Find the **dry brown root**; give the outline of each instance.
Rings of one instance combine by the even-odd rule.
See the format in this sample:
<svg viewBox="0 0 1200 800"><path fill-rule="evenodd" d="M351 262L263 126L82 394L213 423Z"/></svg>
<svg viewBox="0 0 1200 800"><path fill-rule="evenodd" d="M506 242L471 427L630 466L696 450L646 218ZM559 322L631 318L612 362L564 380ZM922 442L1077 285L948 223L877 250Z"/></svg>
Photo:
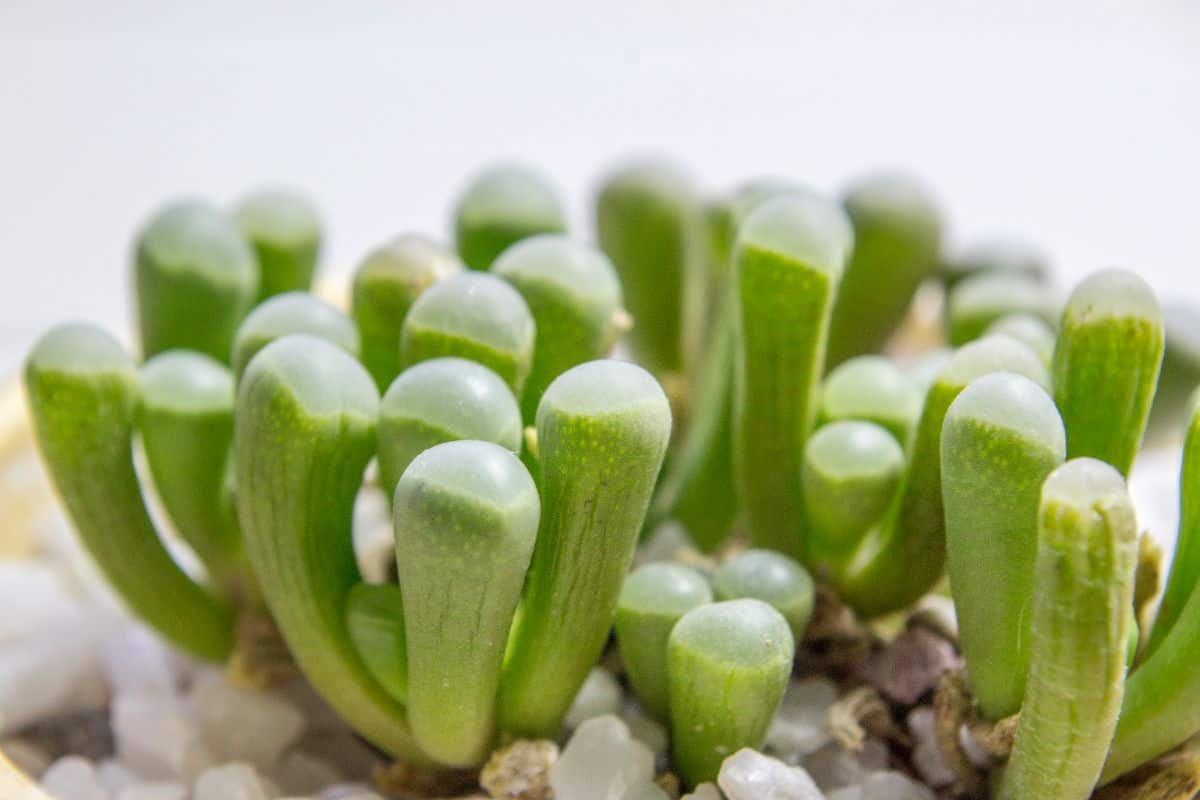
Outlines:
<svg viewBox="0 0 1200 800"><path fill-rule="evenodd" d="M971 718L973 701L964 674L960 671L944 673L935 692L934 703L937 739L945 764L956 776L955 793L973 797L979 795L984 785L983 774L972 762L963 748L958 733Z"/></svg>
<svg viewBox="0 0 1200 800"><path fill-rule="evenodd" d="M376 789L386 796L403 800L442 800L446 798L457 798L478 797L479 773L467 771L427 771L399 762L394 762L389 765L377 767L371 777Z"/></svg>
<svg viewBox="0 0 1200 800"><path fill-rule="evenodd" d="M500 800L550 800L552 793L549 782L549 770L558 757L560 751L554 742L546 740L522 740L518 739L497 750L483 767L479 781L490 797Z"/></svg>
<svg viewBox="0 0 1200 800"><path fill-rule="evenodd" d="M1190 800L1200 794L1200 737L1194 737L1182 745L1093 793L1093 800Z"/></svg>
<svg viewBox="0 0 1200 800"><path fill-rule="evenodd" d="M857 753L862 751L868 734L896 743L905 748L910 748L912 744L910 738L896 723L892 716L890 708L879 692L870 686L861 686L840 697L828 710L828 725L832 736L844 750Z"/></svg>
<svg viewBox="0 0 1200 800"><path fill-rule="evenodd" d="M299 677L300 673L278 628L264 611L246 611L238 620L234 650L227 665L227 678L230 684L242 688L261 690L285 684Z"/></svg>

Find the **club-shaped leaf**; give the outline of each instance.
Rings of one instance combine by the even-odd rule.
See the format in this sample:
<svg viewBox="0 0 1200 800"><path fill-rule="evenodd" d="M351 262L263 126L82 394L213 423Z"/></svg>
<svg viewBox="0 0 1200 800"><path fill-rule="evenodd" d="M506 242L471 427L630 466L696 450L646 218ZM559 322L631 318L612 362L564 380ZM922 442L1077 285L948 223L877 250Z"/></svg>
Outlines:
<svg viewBox="0 0 1200 800"><path fill-rule="evenodd" d="M312 284L322 243L321 221L318 211L306 195L288 188L266 188L251 193L240 199L232 214L243 235L252 245L260 268L258 301L287 292L308 290Z"/></svg>
<svg viewBox="0 0 1200 800"><path fill-rule="evenodd" d="M362 582L353 586L348 594L346 604L346 626L355 646L369 672L390 695L400 703L406 702L408 695L408 669L406 635L404 620L403 596L398 585L393 583L373 584Z"/></svg>
<svg viewBox="0 0 1200 800"><path fill-rule="evenodd" d="M942 225L937 205L925 187L910 177L893 174L882 174L859 180L846 191L842 202L854 228L854 248L839 287L830 325L827 365L836 366L852 356L878 351L902 320L921 281L937 268L942 235Z"/></svg>
<svg viewBox="0 0 1200 800"><path fill-rule="evenodd" d="M394 513L399 581L404 599L404 622L408 653L408 714L421 749L445 764L464 767L477 765L488 756L494 735L496 696L507 640L537 535L539 512L538 494L531 477L516 455L491 442L457 441L437 445L416 457L402 475L395 494Z"/></svg>
<svg viewBox="0 0 1200 800"><path fill-rule="evenodd" d="M669 702L675 766L687 786L714 780L725 758L744 747L760 748L786 688L793 663L795 644L785 617L769 605L756 599L740 599L701 606L687 613L674 627L668 643Z"/></svg>
<svg viewBox="0 0 1200 800"><path fill-rule="evenodd" d="M814 586L811 576L800 564L785 555L771 551L750 549L735 555L717 569L713 577L713 590L718 601L752 598L766 602L782 614L787 621L796 642L801 641L812 615L814 606Z"/></svg>
<svg viewBox="0 0 1200 800"><path fill-rule="evenodd" d="M700 199L691 177L675 165L654 161L640 161L624 165L603 179L596 201L596 226L599 245L612 261L619 275L626 305L635 322L627 338L635 359L656 374L685 374L700 337L700 317L706 304L705 258Z"/></svg>
<svg viewBox="0 0 1200 800"><path fill-rule="evenodd" d="M179 201L159 211L140 232L134 247L133 266L138 320L143 358L172 349L196 350L228 364L236 329L256 299L259 285L259 270L254 253L230 217L201 201Z"/></svg>
<svg viewBox="0 0 1200 800"><path fill-rule="evenodd" d="M266 346L250 363L240 383L235 416L235 455L238 509L246 550L270 611L296 661L313 686L349 724L374 743L401 759L420 764L430 763L414 742L403 709L370 674L349 635L345 617L348 592L361 581L354 558L351 531L353 505L367 464L374 452L378 396L369 374L349 354L323 339L301 334L286 336Z"/></svg>
<svg viewBox="0 0 1200 800"><path fill-rule="evenodd" d="M132 611L176 645L200 657L217 661L228 655L233 643L232 611L206 589L193 582L169 556L147 512L132 457L132 441L138 397L138 376L132 359L109 334L91 325L67 323L50 330L36 343L25 365L25 383L36 436L45 465L81 540L114 589Z"/></svg>
<svg viewBox="0 0 1200 800"><path fill-rule="evenodd" d="M739 350L737 356L734 441L737 484L751 539L758 545L795 554L803 554L803 521L800 480L802 451L816 418L830 310L849 247L844 211L819 196L791 193L761 204L741 225L736 252Z"/></svg>
<svg viewBox="0 0 1200 800"><path fill-rule="evenodd" d="M822 385L819 418L822 424L842 420L861 420L874 423L889 431L902 446L907 444L921 414L922 396L916 385L891 359L874 354L850 358L832 369Z"/></svg>
<svg viewBox="0 0 1200 800"><path fill-rule="evenodd" d="M988 273L1003 273L1019 275L1047 284L1050 268L1044 253L1026 242L1009 239L998 239L974 243L955 256L946 260L941 267L940 274L949 290L958 283L968 278Z"/></svg>
<svg viewBox="0 0 1200 800"><path fill-rule="evenodd" d="M531 368L535 341L535 324L527 304L520 294L502 279L487 273L465 272L440 280L419 296L404 321L401 338L402 365L408 367L431 358L455 356L475 361L498 373L519 399Z"/></svg>
<svg viewBox="0 0 1200 800"><path fill-rule="evenodd" d="M1052 366L1055 399L1067 429L1069 457L1093 457L1110 464L1127 476L1142 440L1163 356L1163 323L1156 297L1142 279L1124 270L1105 270L1088 277L1074 290L1063 313Z"/></svg>
<svg viewBox="0 0 1200 800"><path fill-rule="evenodd" d="M554 379L571 367L607 355L615 342L625 315L621 307L621 287L612 264L601 251L561 235L538 235L512 245L493 264L490 271L512 285L526 301L536 325L537 337L531 368L521 400L523 416L527 424L534 424L538 403L545 390Z"/></svg>
<svg viewBox="0 0 1200 800"><path fill-rule="evenodd" d="M243 569L240 530L224 487L232 449L235 388L231 370L213 358L190 351L170 351L149 359L139 372L140 406L138 416L138 428L155 488L174 527L204 563L211 577L229 593L237 596L253 589L243 584L250 577Z"/></svg>
<svg viewBox="0 0 1200 800"><path fill-rule="evenodd" d="M456 440L478 440L494 443L513 453L520 452L523 431L520 411L510 389L494 372L473 361L447 357L421 362L406 370L395 380L381 401L378 431L378 453L381 485L390 500L401 477L415 457L435 445Z"/></svg>
<svg viewBox="0 0 1200 800"><path fill-rule="evenodd" d="M543 175L525 166L511 164L491 167L475 175L459 199L454 214L455 236L458 254L467 266L476 270L487 270L501 253L513 243L536 234L565 232L567 228L565 208L557 190Z"/></svg>
<svg viewBox="0 0 1200 800"><path fill-rule="evenodd" d="M1091 796L1107 755L1124 692L1128 635L1132 621L1134 572L1137 559L1137 530L1133 507L1122 476L1110 466L1091 458L1073 460L1055 470L1044 482L1038 519L1038 541L1031 615L1029 675L1012 752L1000 785L999 800L1034 798L1084 800Z"/></svg>
<svg viewBox="0 0 1200 800"><path fill-rule="evenodd" d="M384 392L401 370L400 338L403 322L416 298L428 287L444 277L461 271L462 267L455 254L421 235L404 235L396 238L370 252L354 274L352 292L352 314L359 332L361 344L361 360L373 377L380 392Z"/></svg>
<svg viewBox="0 0 1200 800"><path fill-rule="evenodd" d="M272 297L255 308L239 326L234 344L233 362L235 375L240 379L252 358L267 345L278 339L291 334L307 334L329 341L357 359L359 348L359 338L356 328L346 315L324 301L306 292L294 291Z"/></svg>
<svg viewBox="0 0 1200 800"><path fill-rule="evenodd" d="M1005 272L985 272L965 279L956 285L948 294L946 316L951 344L958 346L979 338L995 321L1015 313L1028 313L1056 326L1062 307L1058 295L1041 281L1021 274Z"/></svg>
<svg viewBox="0 0 1200 800"><path fill-rule="evenodd" d="M707 580L697 571L681 564L666 562L653 562L638 568L625 581L620 593L615 616L615 629L623 661L637 696L649 714L662 722L668 719L668 690L667 645L672 630L681 617L692 609L713 601L713 592Z"/></svg>
<svg viewBox="0 0 1200 800"><path fill-rule="evenodd" d="M1056 341L1056 331L1043 319L1028 313L1015 313L999 318L988 327L984 334L999 334L1009 336L1023 343L1039 356L1048 369L1051 365Z"/></svg>
<svg viewBox="0 0 1200 800"><path fill-rule="evenodd" d="M670 435L671 419L669 403L657 381L643 369L630 363L602 360L573 367L554 381L544 394L538 412L537 429L541 460L541 523L521 611L510 645L499 701L502 730L525 736L554 736L567 709L599 655L610 629L620 589L629 566Z"/></svg>
<svg viewBox="0 0 1200 800"><path fill-rule="evenodd" d="M1031 647L1030 627L1038 537L1038 511L1044 479L1064 460L1065 438L1062 422L1049 395L1033 381L1011 373L996 373L979 378L961 392L946 412L941 447L949 573L959 626L959 641L966 659L974 692L984 716L995 720L1019 711L1024 694Z"/></svg>

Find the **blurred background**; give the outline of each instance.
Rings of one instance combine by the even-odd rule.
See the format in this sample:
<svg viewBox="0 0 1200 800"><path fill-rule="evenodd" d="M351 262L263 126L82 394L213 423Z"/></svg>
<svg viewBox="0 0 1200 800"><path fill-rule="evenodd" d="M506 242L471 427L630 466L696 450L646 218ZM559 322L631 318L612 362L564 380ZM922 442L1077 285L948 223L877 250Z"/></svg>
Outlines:
<svg viewBox="0 0 1200 800"><path fill-rule="evenodd" d="M600 174L622 156L647 152L673 155L715 192L762 174L780 174L836 191L850 178L878 168L901 168L922 177L935 189L950 217L952 244L999 234L1020 235L1048 252L1064 286L1099 266L1125 266L1140 272L1165 295L1200 300L1200 4L1194 0L1015 2L843 2L832 4L695 0L574 4L535 0L484 2L204 2L0 0L0 376L14 373L37 332L61 318L87 318L123 330L128 317L127 256L132 233L157 204L184 193L226 202L264 181L304 186L321 205L328 228L323 270L348 273L368 248L402 230L447 234L450 204L469 172L497 158L531 161L553 176L568 196L578 230L590 233L590 190Z"/></svg>

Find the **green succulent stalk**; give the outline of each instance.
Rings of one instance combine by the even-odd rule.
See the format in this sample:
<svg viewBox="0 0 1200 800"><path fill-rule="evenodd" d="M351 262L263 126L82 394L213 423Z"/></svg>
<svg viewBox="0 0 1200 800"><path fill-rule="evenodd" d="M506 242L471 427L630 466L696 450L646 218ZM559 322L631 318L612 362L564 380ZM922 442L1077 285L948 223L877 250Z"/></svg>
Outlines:
<svg viewBox="0 0 1200 800"><path fill-rule="evenodd" d="M1147 440L1156 443L1169 441L1178 435L1179 428L1185 425L1191 409L1190 402L1193 392L1200 384L1200 314L1195 306L1184 302L1167 300L1163 305L1164 337L1164 351L1162 364L1148 424Z"/></svg>
<svg viewBox="0 0 1200 800"><path fill-rule="evenodd" d="M455 239L459 256L468 268L486 271L501 253L516 241L538 234L566 232L567 228L565 208L556 188L537 171L518 165L500 165L489 168L475 176L459 198L454 214Z"/></svg>
<svg viewBox="0 0 1200 800"><path fill-rule="evenodd" d="M690 177L674 165L658 162L638 162L623 166L605 178L600 187L595 206L597 237L601 248L612 261L619 276L626 304L635 322L627 338L635 359L657 375L686 375L701 337L700 318L706 303L706 283L704 275L704 235L699 194Z"/></svg>
<svg viewBox="0 0 1200 800"><path fill-rule="evenodd" d="M800 463L805 443L815 422L830 312L849 246L843 212L835 206L814 196L794 194L768 201L753 211L740 228L735 258L737 275L739 349L736 362L734 449L737 484L751 539L758 545L798 555L804 553L804 524L801 504Z"/></svg>
<svg viewBox="0 0 1200 800"><path fill-rule="evenodd" d="M522 736L552 736L603 647L670 436L671 418L669 403L657 381L641 367L617 361L594 361L572 368L555 380L543 395L536 420L540 453L542 516L520 616L511 638L499 699L500 729Z"/></svg>
<svg viewBox="0 0 1200 800"><path fill-rule="evenodd" d="M220 660L228 655L233 645L233 612L220 598L187 576L166 551L145 506L131 451L138 400L138 375L132 359L114 339L96 327L72 323L53 328L36 343L25 365L25 384L37 439L46 468L82 541L114 589L130 609L174 644L203 659Z"/></svg>
<svg viewBox="0 0 1200 800"><path fill-rule="evenodd" d="M509 630L520 596L538 530L539 502L534 482L518 458L498 445L473 440L439 444L415 458L397 485L394 509L399 580L404 600L404 621L408 654L408 715L417 741L424 751L445 764L463 767L478 765L488 756L494 735L496 696Z"/></svg>
<svg viewBox="0 0 1200 800"><path fill-rule="evenodd" d="M946 303L946 318L951 345L959 346L979 338L997 320L1017 313L1033 315L1051 325L1057 325L1062 307L1058 295L1041 280L1019 273L987 271L964 279L949 292Z"/></svg>
<svg viewBox="0 0 1200 800"><path fill-rule="evenodd" d="M520 410L509 388L498 375L480 364L460 358L437 358L422 362L404 371L393 383L381 401L378 430L378 456L381 486L391 501L401 476L417 456L436 445L457 440L476 440L494 443L513 453L520 453L523 431Z"/></svg>
<svg viewBox="0 0 1200 800"><path fill-rule="evenodd" d="M1065 308L1053 360L1055 398L1067 429L1069 458L1092 457L1113 465L1124 475L1128 475L1144 433L1161 364L1164 344L1161 312L1152 290L1138 276L1122 270L1107 270L1093 274L1074 290Z"/></svg>
<svg viewBox="0 0 1200 800"><path fill-rule="evenodd" d="M655 562L640 567L627 577L620 593L615 616L615 629L623 660L637 696L648 713L660 721L667 721L669 698L667 656L669 637L674 626L689 610L713 602L713 592L707 580L697 571L684 565L666 562Z"/></svg>
<svg viewBox="0 0 1200 800"><path fill-rule="evenodd" d="M907 446L922 412L922 395L916 384L888 357L873 355L864 355L847 359L829 372L821 389L819 420L822 425L841 420L860 420L877 424L889 432L901 446Z"/></svg>
<svg viewBox="0 0 1200 800"><path fill-rule="evenodd" d="M927 190L912 178L899 175L879 175L860 180L847 190L842 202L854 228L854 249L841 280L831 320L827 364L834 367L852 356L878 351L901 322L920 283L935 270L939 262L942 228L939 209Z"/></svg>
<svg viewBox="0 0 1200 800"><path fill-rule="evenodd" d="M1037 609L1047 598L1035 598L1035 560L1038 550L1038 510L1045 478L1063 462L1066 447L1062 421L1048 394L1034 382L1007 372L980 377L960 393L946 413L941 448L949 574L959 625L959 640L968 665L972 687L985 717L995 720L1020 711L1032 648L1055 647L1031 636L1031 603ZM1061 503L1063 499L1048 488L1045 501ZM1053 517L1044 504L1042 534ZM1077 470L1067 470L1065 481ZM1039 635L1051 635L1048 626Z"/></svg>
<svg viewBox="0 0 1200 800"><path fill-rule="evenodd" d="M379 396L368 373L349 355L329 342L307 335L291 335L269 344L251 361L240 384L235 417L235 455L238 510L247 553L269 609L292 654L312 685L349 724L378 746L399 758L422 765L430 761L415 743L403 709L371 675L354 644L346 624L346 602L351 589L361 581L352 549L351 530L353 505L367 464L374 453Z"/></svg>
<svg viewBox="0 0 1200 800"><path fill-rule="evenodd" d="M1053 472L1044 482L1038 519L1038 540L1031 615L1029 675L1013 750L1000 784L1000 800L1035 798L1085 800L1091 795L1105 761L1123 696L1137 554L1137 530L1133 507L1121 475L1111 466L1087 457L1070 461Z"/></svg>
<svg viewBox="0 0 1200 800"><path fill-rule="evenodd" d="M946 260L941 266L939 273L948 290L964 280L974 276L992 273L1019 275L1046 284L1050 274L1050 267L1044 254L1029 244L1018 240L997 240L977 242L955 257Z"/></svg>
<svg viewBox="0 0 1200 800"><path fill-rule="evenodd" d="M723 760L743 747L760 748L784 694L792 669L795 644L786 619L770 605L756 599L740 599L700 606L686 613L673 628L668 643L669 703L675 766L687 786L715 780Z"/></svg>
<svg viewBox="0 0 1200 800"><path fill-rule="evenodd" d="M373 584L365 583L353 584L347 596L345 613L347 630L367 669L385 691L400 704L406 703L408 696L408 665L403 593L398 585L391 583Z"/></svg>
<svg viewBox="0 0 1200 800"><path fill-rule="evenodd" d="M259 305L248 315L239 327L234 341L233 354L234 375L240 379L253 357L268 344L287 335L296 334L308 334L334 344L356 359L359 353L359 335L354 325L344 313L311 294L299 291L292 291L272 297Z"/></svg>
<svg viewBox="0 0 1200 800"><path fill-rule="evenodd" d="M985 335L992 334L1006 335L1023 343L1039 356L1048 369L1052 365L1057 336L1054 328L1043 319L1032 314L1019 312L999 318L986 328Z"/></svg>
<svg viewBox="0 0 1200 800"><path fill-rule="evenodd" d="M713 577L713 587L716 599L722 601L750 598L761 600L776 609L787 621L796 642L801 642L812 615L815 601L814 585L810 575L800 564L785 555L771 551L750 549L735 555L717 569Z"/></svg>
<svg viewBox="0 0 1200 800"><path fill-rule="evenodd" d="M236 224L253 248L260 268L259 301L287 292L308 290L312 284L322 243L321 220L316 208L304 194L284 188L267 188L248 194L237 203L233 215Z"/></svg>
<svg viewBox="0 0 1200 800"><path fill-rule="evenodd" d="M250 311L258 295L260 280L256 256L232 219L214 207L200 201L180 201L160 210L141 231L134 246L133 267L137 311L143 358L174 349L194 350L228 364L231 355L234 335L244 316Z"/></svg>
<svg viewBox="0 0 1200 800"><path fill-rule="evenodd" d="M621 286L612 265L602 252L561 235L538 235L512 245L492 265L491 272L511 284L525 299L535 323L537 334L530 371L521 400L523 416L527 424L534 425L538 404L542 395L553 380L568 369L582 363L606 356L614 344L626 317L622 307Z"/></svg>
<svg viewBox="0 0 1200 800"><path fill-rule="evenodd" d="M361 360L373 377L380 392L385 392L402 368L400 342L403 323L416 298L430 286L443 278L461 271L462 265L454 254L425 237L417 235L406 235L397 237L369 253L355 272L351 295L351 313L359 332L361 344Z"/></svg>
<svg viewBox="0 0 1200 800"><path fill-rule="evenodd" d="M520 294L502 279L487 273L465 272L444 279L430 287L417 298L403 323L400 345L403 366L407 367L432 358L455 356L475 361L492 370L504 380L515 396L520 397L532 366L535 337L535 324L527 304Z"/></svg>

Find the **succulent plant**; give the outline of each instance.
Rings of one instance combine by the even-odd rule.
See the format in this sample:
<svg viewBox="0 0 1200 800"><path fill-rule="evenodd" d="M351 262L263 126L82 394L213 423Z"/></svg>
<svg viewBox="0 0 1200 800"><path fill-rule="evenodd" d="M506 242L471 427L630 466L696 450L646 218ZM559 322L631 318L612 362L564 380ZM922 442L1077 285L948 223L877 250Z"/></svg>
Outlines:
<svg viewBox="0 0 1200 800"><path fill-rule="evenodd" d="M985 246L948 258L938 203L911 178L877 177L854 182L838 201L802 184L762 178L716 198L671 164L641 160L607 175L596 194L597 247L568 235L563 202L548 180L525 167L501 166L476 175L455 208L455 250L411 234L371 250L354 274L350 314L308 293L322 241L317 213L301 195L272 189L248 195L228 213L203 201L174 202L139 232L132 257L141 359L100 328L76 323L52 328L30 352L24 379L42 457L81 540L130 610L179 647L265 683L272 675L242 623L270 619L289 659L350 726L382 750L416 768L474 770L504 737L554 738L614 630L629 683L645 711L670 729L672 767L688 787L716 779L726 755L763 745L817 611L844 604L876 632L933 591L952 595L973 710L989 725L1016 716L1013 752L992 777L999 798L1084 798L1200 732L1200 599L1200 408L1177 397L1195 387L1184 336L1166 335L1155 294L1133 273L1109 269L1089 276L1061 304L1040 256L1021 246ZM1156 620L1149 624L1134 511L1125 485L1153 409L1163 429L1187 416L1177 553ZM386 496L395 544L395 578L366 582L353 546L354 506L364 491ZM940 326L949 346L898 355L884 348L923 284L946 294ZM677 524L704 553L632 567L640 538ZM200 560L203 574L179 567L147 501L151 487L170 527ZM1154 403L1160 368L1173 396ZM619 341L636 362L607 359Z"/></svg>

